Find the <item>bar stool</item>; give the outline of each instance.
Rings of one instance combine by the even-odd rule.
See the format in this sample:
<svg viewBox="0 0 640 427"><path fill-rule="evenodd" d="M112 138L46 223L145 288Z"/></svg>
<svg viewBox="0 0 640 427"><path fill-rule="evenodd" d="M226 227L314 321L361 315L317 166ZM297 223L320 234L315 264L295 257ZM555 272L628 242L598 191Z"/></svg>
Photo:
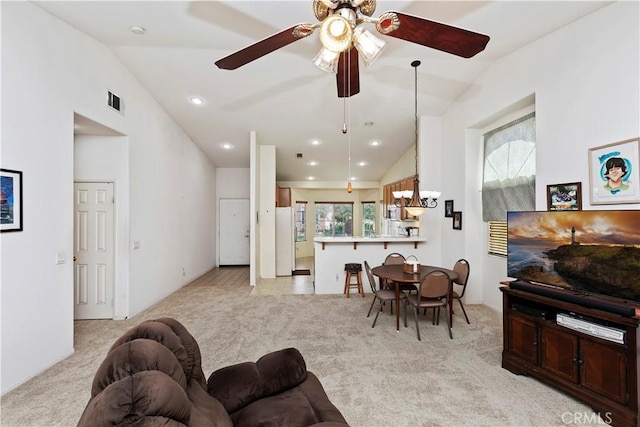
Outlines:
<svg viewBox="0 0 640 427"><path fill-rule="evenodd" d="M345 284L343 293L349 298L350 290L353 287L357 288L358 292L363 298L365 297L362 282L362 278L361 273L362 269L362 265L358 263L346 263L345 266L346 277L345 278ZM356 279L355 283L352 282L352 279Z"/></svg>

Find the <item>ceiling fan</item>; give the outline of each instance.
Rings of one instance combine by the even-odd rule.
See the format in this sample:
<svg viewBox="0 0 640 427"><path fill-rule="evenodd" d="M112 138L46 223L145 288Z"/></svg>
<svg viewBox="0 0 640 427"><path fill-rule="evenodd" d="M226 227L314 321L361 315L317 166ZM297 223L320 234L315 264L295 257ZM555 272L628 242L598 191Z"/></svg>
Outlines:
<svg viewBox="0 0 640 427"><path fill-rule="evenodd" d="M386 43L365 28L365 24L374 24L376 29L380 34L405 40L463 57L469 58L484 50L489 40L489 36L415 16L393 11L384 12L377 18L372 18L376 5L376 0L313 0L313 11L319 22L315 24L302 23L283 30L215 62L219 68L233 70L287 45L308 36L318 29L322 48L312 62L325 71L336 73L338 97L349 97L359 93L359 55L363 56L363 62L368 66L380 55Z"/></svg>

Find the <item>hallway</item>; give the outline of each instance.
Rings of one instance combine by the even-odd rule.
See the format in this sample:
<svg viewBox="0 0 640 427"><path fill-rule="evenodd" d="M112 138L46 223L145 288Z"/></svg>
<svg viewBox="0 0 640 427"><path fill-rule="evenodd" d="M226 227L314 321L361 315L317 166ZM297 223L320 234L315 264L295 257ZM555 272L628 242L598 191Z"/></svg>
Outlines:
<svg viewBox="0 0 640 427"><path fill-rule="evenodd" d="M310 275L297 275L276 277L275 279L258 279L258 284L251 290L251 295L280 295L303 294L314 294L314 257L305 257L303 258L296 258L295 270L302 270L306 269L310 271Z"/></svg>

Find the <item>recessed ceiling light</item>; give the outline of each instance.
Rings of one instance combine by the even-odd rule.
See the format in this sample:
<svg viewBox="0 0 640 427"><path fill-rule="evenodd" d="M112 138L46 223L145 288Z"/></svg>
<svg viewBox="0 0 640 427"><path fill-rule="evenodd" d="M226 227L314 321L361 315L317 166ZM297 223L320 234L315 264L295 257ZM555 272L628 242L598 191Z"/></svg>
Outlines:
<svg viewBox="0 0 640 427"><path fill-rule="evenodd" d="M318 165L318 162L316 161L312 161L314 160L310 161L307 164L310 166L314 166Z"/></svg>
<svg viewBox="0 0 640 427"><path fill-rule="evenodd" d="M381 142L378 140L374 140L369 143L372 146L377 146L381 145Z"/></svg>
<svg viewBox="0 0 640 427"><path fill-rule="evenodd" d="M315 180L315 177L314 176L310 176L306 179L311 180Z"/></svg>
<svg viewBox="0 0 640 427"><path fill-rule="evenodd" d="M223 149L227 149L228 150L233 148L234 147L233 144L229 143L224 143L220 145Z"/></svg>
<svg viewBox="0 0 640 427"><path fill-rule="evenodd" d="M311 145L320 145L321 143L322 142L318 139L312 139L310 142Z"/></svg>
<svg viewBox="0 0 640 427"><path fill-rule="evenodd" d="M191 97L190 100L193 104L198 105L202 105L204 103L203 99L195 96L193 97Z"/></svg>
<svg viewBox="0 0 640 427"><path fill-rule="evenodd" d="M144 27L138 26L131 26L130 29L130 31L134 33L134 34L141 35L145 34L146 30Z"/></svg>
<svg viewBox="0 0 640 427"><path fill-rule="evenodd" d="M362 167L367 165L367 162L365 161L361 161L357 163L357 165Z"/></svg>

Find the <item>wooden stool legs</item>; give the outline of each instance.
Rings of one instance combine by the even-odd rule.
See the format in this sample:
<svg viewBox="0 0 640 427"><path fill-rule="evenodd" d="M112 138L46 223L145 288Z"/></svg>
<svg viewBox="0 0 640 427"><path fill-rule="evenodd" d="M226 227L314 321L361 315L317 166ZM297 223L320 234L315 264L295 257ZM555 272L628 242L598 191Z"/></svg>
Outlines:
<svg viewBox="0 0 640 427"><path fill-rule="evenodd" d="M362 282L361 270L355 273L348 271L346 273L345 284L343 293L349 298L350 292L351 287L356 287L359 293L363 298L365 297ZM352 278L355 278L357 280L356 283L352 283Z"/></svg>

